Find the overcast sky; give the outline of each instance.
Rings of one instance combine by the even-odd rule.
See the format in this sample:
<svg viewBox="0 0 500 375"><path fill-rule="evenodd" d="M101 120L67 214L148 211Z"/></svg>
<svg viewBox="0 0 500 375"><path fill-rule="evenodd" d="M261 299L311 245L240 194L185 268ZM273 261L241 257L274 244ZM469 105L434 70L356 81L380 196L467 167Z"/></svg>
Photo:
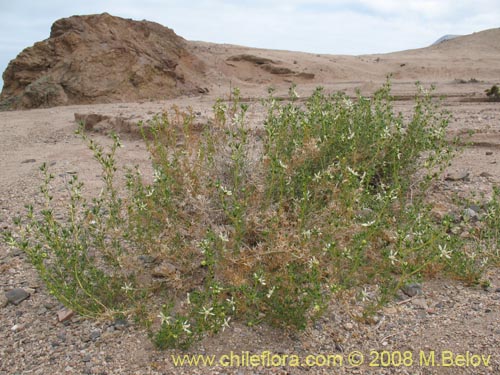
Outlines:
<svg viewBox="0 0 500 375"><path fill-rule="evenodd" d="M235 44L256 47L336 54L358 54L381 53L427 46L445 34L466 34L490 28L500 27L500 0L324 0L107 0L0 0L0 72L4 71L9 61L25 48L49 36L51 24L57 19L77 14L89 14L107 12L113 15L140 20L145 19L155 21L171 28L186 39Z"/></svg>

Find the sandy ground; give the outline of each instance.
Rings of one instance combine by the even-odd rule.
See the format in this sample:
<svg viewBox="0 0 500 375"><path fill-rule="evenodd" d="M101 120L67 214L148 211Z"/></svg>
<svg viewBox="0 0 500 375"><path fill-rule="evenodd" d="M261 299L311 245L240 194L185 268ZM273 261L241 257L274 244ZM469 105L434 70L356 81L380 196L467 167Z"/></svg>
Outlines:
<svg viewBox="0 0 500 375"><path fill-rule="evenodd" d="M230 352L272 353L301 355L334 354L344 357L343 365L335 367L225 367L221 366L176 368L172 360L173 351L156 352L144 331L132 325L87 320L76 316L63 324L56 321L61 305L49 295L23 254L0 242L0 292L20 287L31 292L31 297L17 306L10 304L0 309L0 374L289 374L500 374L500 270L492 269L484 277L491 282L491 288L467 287L453 280L440 279L424 282L422 296L395 301L381 311L373 324L362 324L355 319L361 308L354 299L332 303L324 317L304 332L286 333L265 326L252 328L236 323L216 337L208 337L190 349L189 353L221 356ZM38 167L47 161L56 177L56 191L61 193L59 204L64 205L65 181L75 171L86 184L86 193L100 189L98 170L90 152L76 134L75 113L96 113L127 118L131 121L147 118L176 104L182 108L192 107L200 123L207 120L216 97L228 98L231 85L241 87L243 96L250 104L250 118L257 128L262 117L256 98L265 95L269 86L275 87L277 95L285 95L290 82L276 79L244 62L236 62L233 67L226 63L227 56L250 51L242 47L220 46L200 42L193 46L215 67L205 77L210 84L210 95L172 100L63 107L0 113L0 228L10 229L12 217L24 212L24 205L37 198L40 179ZM315 71L314 81L298 81L298 93L306 98L319 83L328 91L344 91L351 95L359 88L366 94L372 93L381 83L389 70L394 71L394 94L398 97L397 108L407 112L413 107L410 99L415 93L414 80L421 79L426 85L437 84L437 93L447 95L444 104L453 114L449 132L463 135L469 130L476 130L471 143L454 161L446 173L468 171L470 179L463 181L441 181L437 189L443 194L467 195L474 191L488 195L500 181L500 103L488 103L479 100L500 75L497 67L490 65L499 55L485 55L483 59L473 59L473 49L464 56L431 49L425 57L418 50L399 54L351 57L302 54L265 50L266 57L285 62L299 72ZM123 134L124 148L117 154L120 166L140 165L147 170L148 162L143 141L129 134ZM464 366L438 367L427 361L433 350L436 354L436 362L441 351L451 351L455 355L490 355L489 366L473 367L474 361L465 362ZM373 351L411 352L412 365L398 367L370 366L379 363ZM365 363L358 368L348 364L349 353L356 350L365 356ZM109 143L109 137L96 132L92 136L102 143ZM455 79L467 79L478 78L476 83L458 84ZM452 61L457 64L451 72L445 61Z"/></svg>

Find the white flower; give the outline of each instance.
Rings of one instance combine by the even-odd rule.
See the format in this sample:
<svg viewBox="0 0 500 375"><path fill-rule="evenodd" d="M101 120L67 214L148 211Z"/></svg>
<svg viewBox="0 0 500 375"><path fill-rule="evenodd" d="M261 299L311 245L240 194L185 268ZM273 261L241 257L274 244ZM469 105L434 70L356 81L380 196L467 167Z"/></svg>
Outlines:
<svg viewBox="0 0 500 375"><path fill-rule="evenodd" d="M222 292L223 288L221 286L217 285L216 284L213 288L211 285L210 289L216 294L220 294Z"/></svg>
<svg viewBox="0 0 500 375"><path fill-rule="evenodd" d="M451 255L452 251L450 250L446 250L446 243L444 246L440 245L438 245L438 247L440 251L440 257L443 258L443 257L447 259L451 259Z"/></svg>
<svg viewBox="0 0 500 375"><path fill-rule="evenodd" d="M154 182L158 182L161 178L162 174L160 170L156 169L154 169L153 174L153 178Z"/></svg>
<svg viewBox="0 0 500 375"><path fill-rule="evenodd" d="M152 187L150 187L147 191L145 195L147 196L145 197L151 197L154 192L154 188Z"/></svg>
<svg viewBox="0 0 500 375"><path fill-rule="evenodd" d="M189 330L190 326L190 325L187 320L182 323L182 328L186 333L190 334L193 333Z"/></svg>
<svg viewBox="0 0 500 375"><path fill-rule="evenodd" d="M319 262L315 256L314 256L310 259L309 259L308 263L308 267L311 269L312 268L316 265L316 266L319 265Z"/></svg>
<svg viewBox="0 0 500 375"><path fill-rule="evenodd" d="M349 134L347 138L348 140L352 140L354 138L355 134L351 129L350 127L349 130Z"/></svg>
<svg viewBox="0 0 500 375"><path fill-rule="evenodd" d="M362 223L361 226L366 227L368 227L372 225L377 221L375 220L365 223Z"/></svg>
<svg viewBox="0 0 500 375"><path fill-rule="evenodd" d="M126 292L129 292L133 290L132 285L129 283L125 283L123 287L120 288Z"/></svg>
<svg viewBox="0 0 500 375"><path fill-rule="evenodd" d="M396 262L398 262L397 256L398 254L398 252L392 249L391 248L389 257L388 257L391 262L392 265L395 265Z"/></svg>
<svg viewBox="0 0 500 375"><path fill-rule="evenodd" d="M170 325L171 317L169 316L164 315L164 313L163 312L159 312L161 313L157 316L161 319L161 323L162 325L165 324Z"/></svg>
<svg viewBox="0 0 500 375"><path fill-rule="evenodd" d="M231 317L227 317L226 319L225 317L222 325L222 330L224 333L225 328L229 328L230 326L229 327L229 322L231 319Z"/></svg>
<svg viewBox="0 0 500 375"><path fill-rule="evenodd" d="M222 233L219 233L219 237L222 242L228 242L229 240L228 236L224 233L220 232Z"/></svg>
<svg viewBox="0 0 500 375"><path fill-rule="evenodd" d="M265 277L264 279L263 275L259 275L256 273L254 273L254 277L261 285L265 286L266 284Z"/></svg>
<svg viewBox="0 0 500 375"><path fill-rule="evenodd" d="M364 289L361 292L361 298L363 302L367 300L369 300L370 297L368 292L366 288L362 288Z"/></svg>
<svg viewBox="0 0 500 375"><path fill-rule="evenodd" d="M359 174L354 170L348 166L347 169L350 173L357 177L359 177Z"/></svg>
<svg viewBox="0 0 500 375"><path fill-rule="evenodd" d="M233 312L235 311L235 303L234 298L232 295L230 299L226 299L226 300L229 304L230 305Z"/></svg>
<svg viewBox="0 0 500 375"><path fill-rule="evenodd" d="M203 310L199 312L199 314L204 315L204 320L206 320L209 316L213 316L216 314L212 313L213 309L213 307L208 308L204 307L201 309Z"/></svg>
<svg viewBox="0 0 500 375"><path fill-rule="evenodd" d="M310 239L311 237L311 230L307 229L309 230L305 230L302 232L302 236L307 239Z"/></svg>
<svg viewBox="0 0 500 375"><path fill-rule="evenodd" d="M223 195L232 196L232 191L227 189L223 186L221 185L220 187L221 191L225 194Z"/></svg>
<svg viewBox="0 0 500 375"><path fill-rule="evenodd" d="M281 168L286 170L288 167L287 165L280 160L279 159L278 163Z"/></svg>
<svg viewBox="0 0 500 375"><path fill-rule="evenodd" d="M266 296L268 299L271 298L272 294L273 295L275 288L275 286L273 286L273 287L269 289L268 294L267 292Z"/></svg>

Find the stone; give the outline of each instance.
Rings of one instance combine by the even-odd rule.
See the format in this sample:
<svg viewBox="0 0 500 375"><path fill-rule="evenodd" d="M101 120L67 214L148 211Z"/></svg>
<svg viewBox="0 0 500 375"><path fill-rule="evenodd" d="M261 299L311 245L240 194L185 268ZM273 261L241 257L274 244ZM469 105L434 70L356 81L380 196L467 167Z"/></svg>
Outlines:
<svg viewBox="0 0 500 375"><path fill-rule="evenodd" d="M354 329L354 325L352 323L348 322L344 324L344 326L345 330L350 331L352 331Z"/></svg>
<svg viewBox="0 0 500 375"><path fill-rule="evenodd" d="M470 221L475 222L479 219L479 216L477 212L471 208L466 208L463 213L463 218Z"/></svg>
<svg viewBox="0 0 500 375"><path fill-rule="evenodd" d="M412 300L411 303L418 309L426 310L426 312L429 308L425 298L423 298L419 297Z"/></svg>
<svg viewBox="0 0 500 375"><path fill-rule="evenodd" d="M119 319L115 319L114 323L113 321L113 325L117 330L121 330L125 328L129 325L128 321L125 319L117 318Z"/></svg>
<svg viewBox="0 0 500 375"><path fill-rule="evenodd" d="M423 294L422 287L422 285L418 283L409 283L411 284L404 285L401 289L407 296L412 297Z"/></svg>
<svg viewBox="0 0 500 375"><path fill-rule="evenodd" d="M5 297L7 298L8 302L14 304L14 305L18 305L23 301L30 297L30 293L29 293L25 290L21 288L15 288L7 292L5 292Z"/></svg>
<svg viewBox="0 0 500 375"><path fill-rule="evenodd" d="M101 332L97 330L95 330L90 333L90 338L92 341L96 341L101 336Z"/></svg>
<svg viewBox="0 0 500 375"><path fill-rule="evenodd" d="M467 171L454 171L456 172L451 172L446 175L445 180L448 181L461 181L468 180L469 178L470 173Z"/></svg>
<svg viewBox="0 0 500 375"><path fill-rule="evenodd" d="M170 263L166 262L162 262L162 263L153 269L152 275L153 277L164 278L168 278L176 274L177 270L175 266Z"/></svg>
<svg viewBox="0 0 500 375"><path fill-rule="evenodd" d="M0 295L0 308L3 308L7 306L9 302L9 301L5 295L6 294L2 293Z"/></svg>
<svg viewBox="0 0 500 375"><path fill-rule="evenodd" d="M64 309L59 310L57 314L58 322L62 323L67 321L73 317L74 315L74 311L66 308L62 308Z"/></svg>
<svg viewBox="0 0 500 375"><path fill-rule="evenodd" d="M18 332L22 331L25 327L25 325L23 324L15 324L12 328L11 326L11 331L14 332Z"/></svg>

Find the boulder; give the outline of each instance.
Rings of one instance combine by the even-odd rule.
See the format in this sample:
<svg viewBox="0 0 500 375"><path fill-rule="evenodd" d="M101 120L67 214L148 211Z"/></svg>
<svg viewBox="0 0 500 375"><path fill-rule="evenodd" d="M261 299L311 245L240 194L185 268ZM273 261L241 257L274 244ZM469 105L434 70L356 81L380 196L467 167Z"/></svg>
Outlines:
<svg viewBox="0 0 500 375"><path fill-rule="evenodd" d="M84 104L170 98L189 93L199 93L199 82L203 76L205 67L203 62L188 51L187 42L172 30L159 24L147 21L136 21L112 16L106 13L98 15L75 16L58 20L52 25L50 37L26 49L10 62L3 75L4 86L0 96L0 105L7 103L10 108L33 108L72 104Z"/></svg>

